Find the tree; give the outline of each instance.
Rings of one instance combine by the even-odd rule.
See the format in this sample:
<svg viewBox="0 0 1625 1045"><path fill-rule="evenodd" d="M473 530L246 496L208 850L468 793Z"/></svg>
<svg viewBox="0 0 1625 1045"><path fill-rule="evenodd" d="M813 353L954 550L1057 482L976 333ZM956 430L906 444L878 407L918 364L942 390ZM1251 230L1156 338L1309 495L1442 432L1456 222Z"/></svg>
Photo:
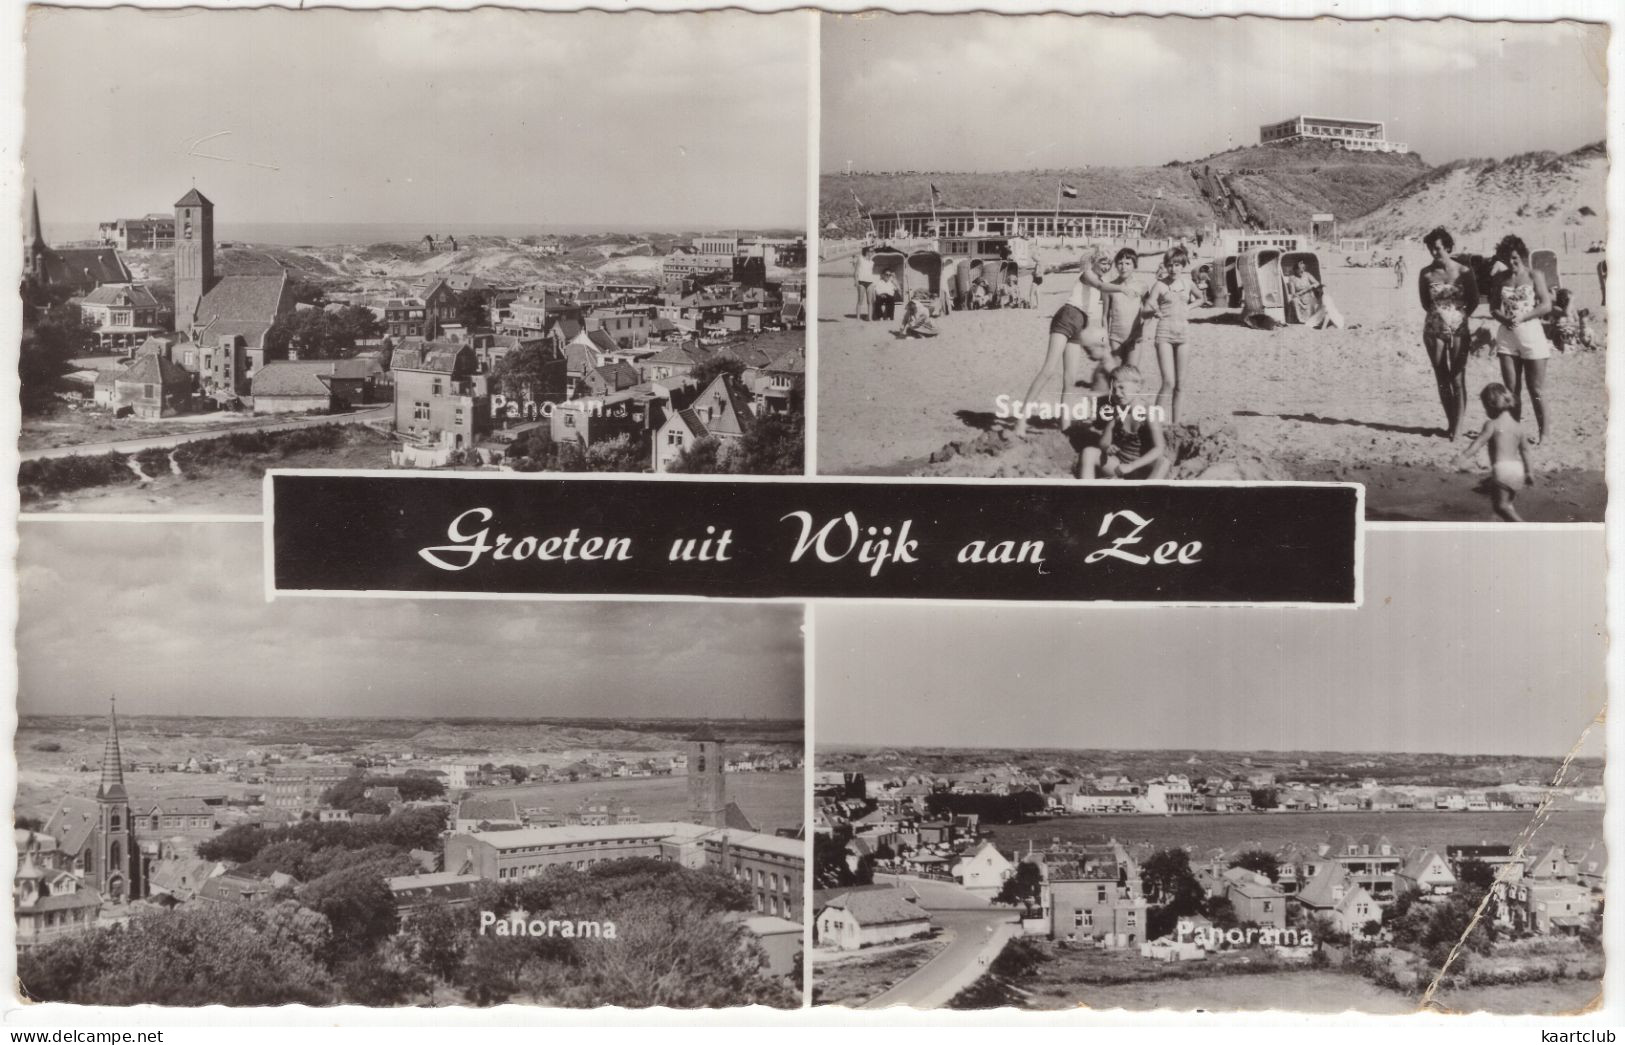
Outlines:
<svg viewBox="0 0 1625 1045"><path fill-rule="evenodd" d="M388 887L372 867L364 864L335 871L318 878L298 892L300 902L327 918L332 928L332 937L327 953L328 964L335 966L363 956L377 944L395 932L397 921L393 898Z"/></svg>
<svg viewBox="0 0 1625 1045"><path fill-rule="evenodd" d="M349 358L355 354L358 341L378 337L383 329L370 309L359 306L347 306L331 311L318 307L295 310L277 317L265 334L268 356L296 351L301 359L315 360Z"/></svg>
<svg viewBox="0 0 1625 1045"><path fill-rule="evenodd" d="M1158 851L1146 859L1141 868L1141 877L1148 899L1154 903L1167 903L1194 887L1199 894L1200 888L1190 867L1189 854L1181 848L1171 848Z"/></svg>
<svg viewBox="0 0 1625 1045"><path fill-rule="evenodd" d="M727 374L732 382L739 383L746 368L745 363L727 351L719 351L713 353L692 368L688 376L694 383L693 387L695 395L703 391L721 374Z"/></svg>
<svg viewBox="0 0 1625 1045"><path fill-rule="evenodd" d="M26 413L39 413L52 403L63 377L72 369L71 360L78 356L89 354L96 345L95 329L85 322L79 309L62 303L40 313L33 324L23 331L18 364L22 410Z"/></svg>
<svg viewBox="0 0 1625 1045"><path fill-rule="evenodd" d="M1278 799L1276 790L1271 787L1250 790L1250 797L1253 808L1263 810L1274 809L1278 807Z"/></svg>
<svg viewBox="0 0 1625 1045"><path fill-rule="evenodd" d="M1457 873L1458 882L1465 887L1477 889L1481 891L1489 890L1494 885L1496 874L1494 867L1483 861L1475 858L1469 858L1460 863Z"/></svg>
<svg viewBox="0 0 1625 1045"><path fill-rule="evenodd" d="M1274 854L1261 850L1249 850L1241 854L1230 862L1229 866L1243 868L1266 876L1273 883L1278 881L1280 870L1279 861Z"/></svg>
<svg viewBox="0 0 1625 1045"><path fill-rule="evenodd" d="M471 332L485 328L489 323L485 297L478 290L464 290L455 294L455 321Z"/></svg>
<svg viewBox="0 0 1625 1045"><path fill-rule="evenodd" d="M1037 902L1041 896L1042 874L1036 863L1024 862L1018 864L1014 875L1005 880L995 902L1010 904L1029 904Z"/></svg>
<svg viewBox="0 0 1625 1045"><path fill-rule="evenodd" d="M507 764L502 767L509 775L512 780L516 783L523 783L530 777L530 772L528 768L517 764Z"/></svg>
<svg viewBox="0 0 1625 1045"><path fill-rule="evenodd" d="M505 354L496 364L492 371L491 382L493 390L512 399L537 398L548 388L548 382L557 372L556 355L552 349L544 345L528 345Z"/></svg>
<svg viewBox="0 0 1625 1045"><path fill-rule="evenodd" d="M685 474L716 474L728 471L724 464L721 439L712 435L707 435L687 445L667 469L671 472Z"/></svg>
<svg viewBox="0 0 1625 1045"><path fill-rule="evenodd" d="M798 475L803 473L805 440L803 415L799 409L781 413L769 413L758 417L739 440L732 470L744 474Z"/></svg>

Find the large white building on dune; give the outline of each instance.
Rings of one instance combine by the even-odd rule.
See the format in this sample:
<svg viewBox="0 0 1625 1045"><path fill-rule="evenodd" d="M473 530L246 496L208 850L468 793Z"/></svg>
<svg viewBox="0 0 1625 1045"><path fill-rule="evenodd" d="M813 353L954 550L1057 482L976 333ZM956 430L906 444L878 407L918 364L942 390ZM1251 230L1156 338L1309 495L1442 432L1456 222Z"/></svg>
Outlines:
<svg viewBox="0 0 1625 1045"><path fill-rule="evenodd" d="M1406 153L1410 150L1407 143L1387 141L1384 122L1378 121L1299 115L1277 123L1262 125L1260 129L1260 144L1270 144L1301 140L1327 141L1341 148L1358 151Z"/></svg>

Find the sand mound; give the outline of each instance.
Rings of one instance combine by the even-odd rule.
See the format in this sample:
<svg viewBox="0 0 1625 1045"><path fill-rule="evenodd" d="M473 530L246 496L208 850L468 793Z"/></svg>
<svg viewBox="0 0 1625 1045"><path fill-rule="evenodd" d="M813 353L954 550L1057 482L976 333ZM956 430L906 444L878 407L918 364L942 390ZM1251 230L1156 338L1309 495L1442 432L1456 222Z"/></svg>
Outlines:
<svg viewBox="0 0 1625 1045"><path fill-rule="evenodd" d="M922 476L1026 478L1073 477L1078 459L1077 436L1054 429L1034 429L1025 440L1014 439L1006 427L980 433L974 438L952 442L930 456L930 462L913 473ZM1284 481L1294 478L1280 462L1243 446L1233 425L1190 425L1175 426L1167 435L1176 460L1170 478L1186 480Z"/></svg>
<svg viewBox="0 0 1625 1045"><path fill-rule="evenodd" d="M1441 225L1451 230L1459 242L1470 238L1475 249L1485 249L1492 240L1507 232L1518 232L1532 248L1562 249L1565 232L1574 246L1605 237L1607 157L1600 145L1590 145L1563 155L1546 152L1527 153L1502 160L1470 160L1444 165L1417 179L1377 209L1345 225L1344 235L1373 237L1382 240L1419 240L1428 230Z"/></svg>

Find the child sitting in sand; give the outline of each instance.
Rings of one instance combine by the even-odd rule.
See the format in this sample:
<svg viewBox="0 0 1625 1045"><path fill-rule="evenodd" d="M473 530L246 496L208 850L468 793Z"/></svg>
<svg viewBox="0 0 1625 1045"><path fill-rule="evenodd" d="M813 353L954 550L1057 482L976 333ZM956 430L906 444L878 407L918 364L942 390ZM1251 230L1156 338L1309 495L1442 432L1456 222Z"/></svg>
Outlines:
<svg viewBox="0 0 1625 1045"><path fill-rule="evenodd" d="M1157 413L1145 400L1150 397L1142 395L1142 376L1137 367L1125 364L1112 371L1107 401L1112 414L1101 427L1098 446L1086 448L1081 455L1080 478L1133 479L1165 479L1171 465L1161 425L1157 419Z"/></svg>
<svg viewBox="0 0 1625 1045"><path fill-rule="evenodd" d="M1517 420L1513 416L1514 399L1509 389L1499 382L1486 385L1481 392L1481 400L1489 420L1477 436L1457 457L1458 464L1465 467L1487 443L1490 452L1491 472L1487 484L1495 514L1505 521L1522 522L1513 504L1519 488L1534 485L1534 475L1528 456L1528 443Z"/></svg>
<svg viewBox="0 0 1625 1045"><path fill-rule="evenodd" d="M899 338L916 337L926 338L938 336L938 331L932 322L931 311L928 301L917 296L910 299L906 304L898 333Z"/></svg>

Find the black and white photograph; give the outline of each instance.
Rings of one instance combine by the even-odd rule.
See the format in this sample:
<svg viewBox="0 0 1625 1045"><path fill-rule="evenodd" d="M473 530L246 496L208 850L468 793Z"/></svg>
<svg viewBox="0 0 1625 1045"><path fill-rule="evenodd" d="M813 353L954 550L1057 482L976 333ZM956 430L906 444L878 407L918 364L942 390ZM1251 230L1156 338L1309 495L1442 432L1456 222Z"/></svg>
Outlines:
<svg viewBox="0 0 1625 1045"><path fill-rule="evenodd" d="M824 474L1074 478L1086 481L1208 479L1357 481L1366 486L1369 519L1417 521L1601 521L1605 503L1606 362L1606 25L1581 23L960 14L950 16L870 14L822 19L818 278L818 470Z"/></svg>
<svg viewBox="0 0 1625 1045"><path fill-rule="evenodd" d="M1416 1011L1577 1014L1601 1004L1603 968L1604 542L1594 530L1454 532L1430 528L1371 535L1367 558L1368 599L1359 611L969 609L814 606L814 1003L864 1007L1411 1013Z"/></svg>
<svg viewBox="0 0 1625 1045"><path fill-rule="evenodd" d="M805 850L801 607L521 604L494 601L264 600L259 580L259 528L247 524L24 524L19 569L15 925L20 999L89 1005L536 1006L798 1007L801 1003Z"/></svg>
<svg viewBox="0 0 1625 1045"><path fill-rule="evenodd" d="M260 477L268 466L802 474L810 15L380 11L32 9L27 22L21 476L23 510L257 515ZM131 64L130 55L184 55L186 60Z"/></svg>

